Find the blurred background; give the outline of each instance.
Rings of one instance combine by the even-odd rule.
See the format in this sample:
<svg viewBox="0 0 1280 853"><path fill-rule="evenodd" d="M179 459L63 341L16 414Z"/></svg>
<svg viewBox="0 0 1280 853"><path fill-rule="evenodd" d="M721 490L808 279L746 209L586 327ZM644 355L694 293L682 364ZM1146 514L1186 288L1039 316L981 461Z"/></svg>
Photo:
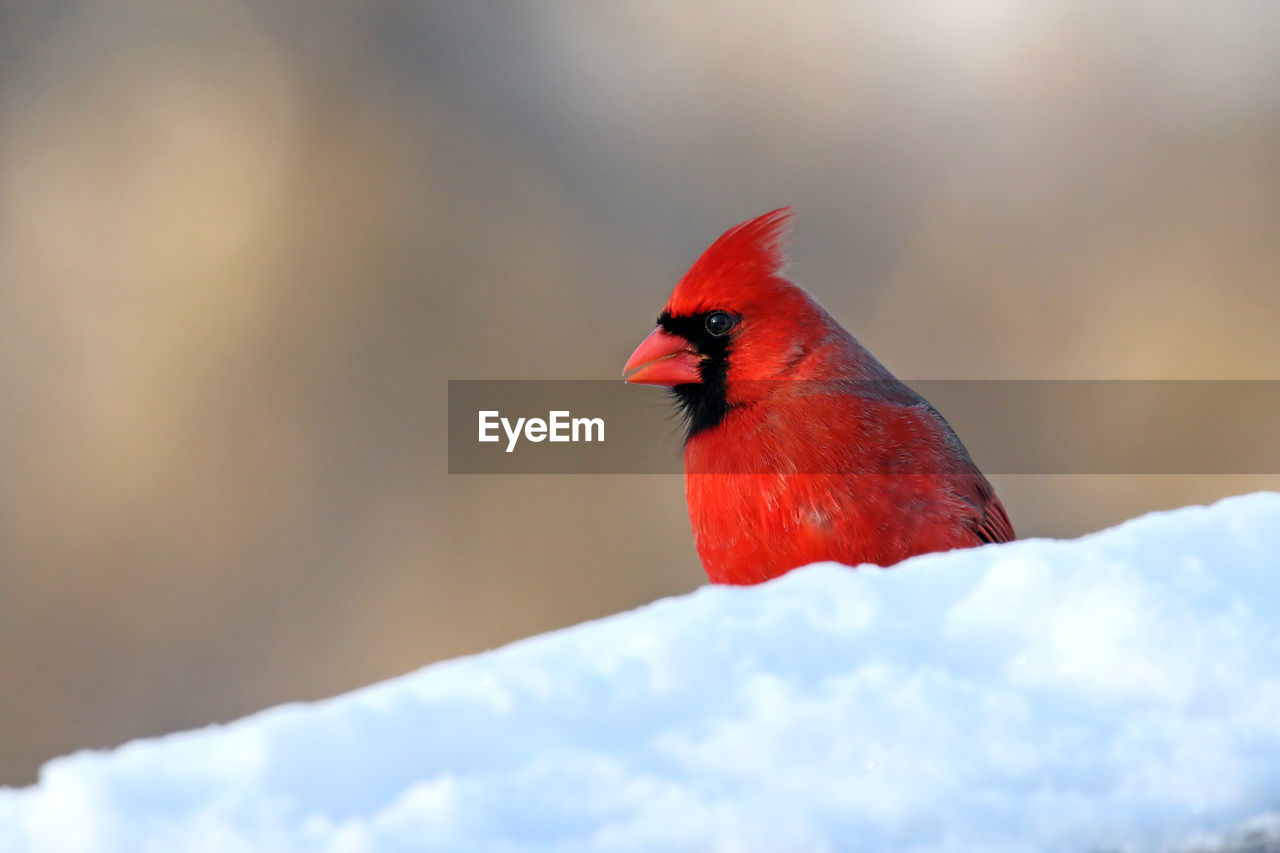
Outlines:
<svg viewBox="0 0 1280 853"><path fill-rule="evenodd" d="M687 591L704 582L689 536L680 477L450 477L446 472L446 379L613 379L689 263L728 226L786 203L796 207L791 273L904 379L1039 378L1280 378L1280 5L1270 2L904 0L682 3L674 0L251 2L33 0L0 4L0 783L27 784L51 755L229 719L281 702L324 697L447 658ZM1021 536L1074 536L1146 511L1280 485L1278 477L1003 477L995 481Z"/></svg>

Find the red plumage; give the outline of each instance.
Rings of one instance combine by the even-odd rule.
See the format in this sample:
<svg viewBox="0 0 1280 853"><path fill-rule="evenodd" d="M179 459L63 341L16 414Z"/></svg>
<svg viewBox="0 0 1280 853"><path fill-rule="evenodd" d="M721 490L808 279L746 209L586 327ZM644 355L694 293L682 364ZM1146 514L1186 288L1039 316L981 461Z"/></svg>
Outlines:
<svg viewBox="0 0 1280 853"><path fill-rule="evenodd" d="M684 455L687 500L697 551L712 582L738 584L761 582L799 566L823 560L888 566L913 555L1012 540L1015 535L1003 506L947 422L930 405L888 371L803 290L782 277L782 243L790 212L785 207L730 229L702 255L674 289L656 328L627 363L628 381L670 387L691 419Z"/></svg>

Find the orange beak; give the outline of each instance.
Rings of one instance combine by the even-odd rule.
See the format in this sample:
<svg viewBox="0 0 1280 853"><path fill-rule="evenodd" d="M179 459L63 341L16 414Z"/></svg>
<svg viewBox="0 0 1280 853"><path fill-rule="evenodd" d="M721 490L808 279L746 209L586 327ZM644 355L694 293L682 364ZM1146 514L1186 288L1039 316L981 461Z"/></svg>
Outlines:
<svg viewBox="0 0 1280 853"><path fill-rule="evenodd" d="M629 358L624 367L624 382L668 387L701 382L699 369L702 359L685 339L669 333L658 326L645 338Z"/></svg>

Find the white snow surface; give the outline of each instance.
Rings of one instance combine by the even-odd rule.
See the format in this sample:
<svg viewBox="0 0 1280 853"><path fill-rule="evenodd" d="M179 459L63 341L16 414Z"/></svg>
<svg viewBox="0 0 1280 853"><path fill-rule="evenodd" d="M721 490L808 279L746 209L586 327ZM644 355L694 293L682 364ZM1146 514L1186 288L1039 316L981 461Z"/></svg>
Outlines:
<svg viewBox="0 0 1280 853"><path fill-rule="evenodd" d="M279 707L233 723L54 759L31 788L0 790L0 851L26 851L226 851L950 851L1184 850L1245 825L1280 826L1280 496L1263 493L1146 517L1075 541L1032 540L917 558L888 571L817 564L756 588L714 587L421 671L323 702Z"/></svg>

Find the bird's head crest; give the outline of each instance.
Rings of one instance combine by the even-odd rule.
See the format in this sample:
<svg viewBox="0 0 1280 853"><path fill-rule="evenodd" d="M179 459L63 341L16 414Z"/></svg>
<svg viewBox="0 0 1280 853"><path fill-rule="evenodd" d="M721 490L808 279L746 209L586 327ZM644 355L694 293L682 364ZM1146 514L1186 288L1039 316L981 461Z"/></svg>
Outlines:
<svg viewBox="0 0 1280 853"><path fill-rule="evenodd" d="M783 207L733 227L726 232L705 251L682 278L671 295L666 309L674 315L693 314L703 310L768 296L781 284L780 274L786 262L785 251L792 211L790 207Z"/></svg>

